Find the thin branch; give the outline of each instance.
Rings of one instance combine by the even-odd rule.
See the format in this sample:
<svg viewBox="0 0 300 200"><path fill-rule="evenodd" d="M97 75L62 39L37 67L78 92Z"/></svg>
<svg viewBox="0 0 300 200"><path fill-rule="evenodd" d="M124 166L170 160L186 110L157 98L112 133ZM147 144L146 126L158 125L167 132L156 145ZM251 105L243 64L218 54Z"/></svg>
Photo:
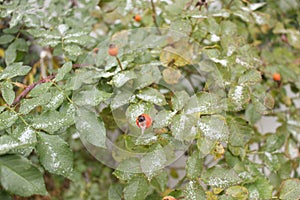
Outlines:
<svg viewBox="0 0 300 200"><path fill-rule="evenodd" d="M118 57L116 55L116 59L121 70L122 72L123 70L123 68L120 61Z"/></svg>
<svg viewBox="0 0 300 200"><path fill-rule="evenodd" d="M155 25L159 34L162 35L161 31L160 31L158 23L157 24L156 11L155 5L153 1L154 0L151 0L152 12L152 17Z"/></svg>
<svg viewBox="0 0 300 200"><path fill-rule="evenodd" d="M34 88L38 85L43 83L50 82L54 77L55 79L56 74L52 74L54 75L47 76L47 77L40 80L34 83L33 83L25 88L20 95L17 96L11 106L14 106L20 102L21 100L22 99Z"/></svg>

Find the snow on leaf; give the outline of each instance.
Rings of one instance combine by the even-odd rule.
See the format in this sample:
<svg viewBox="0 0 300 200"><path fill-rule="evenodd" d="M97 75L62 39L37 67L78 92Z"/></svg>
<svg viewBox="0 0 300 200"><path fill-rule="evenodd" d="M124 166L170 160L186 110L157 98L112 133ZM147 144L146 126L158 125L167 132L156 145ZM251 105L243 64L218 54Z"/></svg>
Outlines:
<svg viewBox="0 0 300 200"><path fill-rule="evenodd" d="M73 170L73 157L72 152L68 145L60 136L56 135L50 135L40 132L39 131L38 136L37 151L41 162L45 169L52 173L58 174L59 175L70 176Z"/></svg>
<svg viewBox="0 0 300 200"><path fill-rule="evenodd" d="M152 88L147 88L143 90L140 93L136 94L137 97L147 102L153 103L157 105L165 105L167 103L163 94L162 94L158 91Z"/></svg>
<svg viewBox="0 0 300 200"><path fill-rule="evenodd" d="M130 80L137 78L137 77L135 73L136 72L130 71L123 71L125 72L121 72L115 75L112 80L113 84L117 87L120 87L124 85L124 84Z"/></svg>
<svg viewBox="0 0 300 200"><path fill-rule="evenodd" d="M201 117L198 121L198 126L202 133L203 133L204 137L209 138L210 140L227 142L229 137L229 132L227 124L224 117L219 115L215 115L211 116L205 116Z"/></svg>
<svg viewBox="0 0 300 200"><path fill-rule="evenodd" d="M163 148L159 145L153 151L149 152L146 153L141 160L141 168L143 172L147 177L149 181L150 181L157 172L164 167L167 160L165 153Z"/></svg>

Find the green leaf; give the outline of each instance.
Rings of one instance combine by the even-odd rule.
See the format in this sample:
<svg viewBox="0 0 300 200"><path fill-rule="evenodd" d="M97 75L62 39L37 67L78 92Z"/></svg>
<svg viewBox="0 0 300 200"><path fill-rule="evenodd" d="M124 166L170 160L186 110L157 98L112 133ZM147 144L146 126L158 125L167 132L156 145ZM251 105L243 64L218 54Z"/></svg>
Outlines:
<svg viewBox="0 0 300 200"><path fill-rule="evenodd" d="M139 93L135 95L140 99L145 101L148 102L161 106L166 104L167 103L165 99L164 95L157 90L152 88L148 88L144 89Z"/></svg>
<svg viewBox="0 0 300 200"><path fill-rule="evenodd" d="M288 38L289 44L290 44L294 47L298 49L300 49L300 35L299 31L295 30L289 30L288 34Z"/></svg>
<svg viewBox="0 0 300 200"><path fill-rule="evenodd" d="M256 108L255 108L254 104L248 104L248 105L245 112L245 118L248 122L249 121L250 124L253 125L260 119L261 119L261 114L257 112Z"/></svg>
<svg viewBox="0 0 300 200"><path fill-rule="evenodd" d="M122 196L123 186L120 184L114 184L110 185L108 192L108 200L122 200Z"/></svg>
<svg viewBox="0 0 300 200"><path fill-rule="evenodd" d="M13 77L26 75L31 69L31 67L27 66L23 66L21 62L17 62L19 63L13 63L7 66L0 74L0 80L5 79L13 78Z"/></svg>
<svg viewBox="0 0 300 200"><path fill-rule="evenodd" d="M0 157L0 176L1 184L4 189L9 191L17 195L24 196L30 196L36 194L47 195L47 193L44 182L42 174L37 168L32 165L29 161L22 157L14 155L9 155Z"/></svg>
<svg viewBox="0 0 300 200"><path fill-rule="evenodd" d="M114 172L113 173L117 178L124 181L128 181L132 179L137 173L142 173L140 166L140 159L133 157L129 158L123 158L124 160L120 162L118 166Z"/></svg>
<svg viewBox="0 0 300 200"><path fill-rule="evenodd" d="M83 45L87 44L90 40L90 38L87 32L82 32L84 31L78 32L78 31L75 33L68 33L64 38L64 43L67 44L73 44L71 43L76 44Z"/></svg>
<svg viewBox="0 0 300 200"><path fill-rule="evenodd" d="M253 129L252 128L244 119L235 117L227 117L227 123L229 127L230 135L229 139L229 143L233 146L245 147L245 146L249 141L254 133Z"/></svg>
<svg viewBox="0 0 300 200"><path fill-rule="evenodd" d="M136 75L138 78L134 80L134 87L137 89L141 89L145 87L150 85L155 82L159 82L159 81L161 78L161 73L157 66L143 66L141 70L142 71L137 72Z"/></svg>
<svg viewBox="0 0 300 200"><path fill-rule="evenodd" d="M167 160L166 155L163 148L159 145L152 151L150 151L145 154L141 159L141 167L142 171L147 177L149 181L153 178L160 169L164 168Z"/></svg>
<svg viewBox="0 0 300 200"><path fill-rule="evenodd" d="M63 113L53 110L55 111L49 111L45 112L40 115L33 117L32 122L33 120L32 126L36 129L44 130L45 131L52 134L62 128L66 128L71 125L74 124L74 107L71 105L69 105L67 110Z"/></svg>
<svg viewBox="0 0 300 200"><path fill-rule="evenodd" d="M65 98L64 92L57 89L51 91L52 96L49 102L43 106L45 107L45 108L49 110L56 110L63 102Z"/></svg>
<svg viewBox="0 0 300 200"><path fill-rule="evenodd" d="M243 200L247 200L248 198L248 192L247 188L246 188L242 186L231 186L233 187L229 187L226 191L226 195L228 195L234 198L235 199Z"/></svg>
<svg viewBox="0 0 300 200"><path fill-rule="evenodd" d="M194 151L190 157L188 159L186 165L186 173L188 178L191 179L196 179L200 177L202 171L203 165L203 160L200 156L200 152L198 151Z"/></svg>
<svg viewBox="0 0 300 200"><path fill-rule="evenodd" d="M18 118L18 115L17 114L10 111L6 111L0 114L0 130L4 130L12 126Z"/></svg>
<svg viewBox="0 0 300 200"><path fill-rule="evenodd" d="M284 181L283 181L280 187L279 194L279 198L281 199L294 200L298 200L300 196L300 180L298 179L288 179Z"/></svg>
<svg viewBox="0 0 300 200"><path fill-rule="evenodd" d="M228 126L224 117L220 115L213 115L211 116L202 116L198 121L198 126L202 133L203 133L204 137L208 138L211 140L216 141L220 141L227 142L230 134L229 131Z"/></svg>
<svg viewBox="0 0 300 200"><path fill-rule="evenodd" d="M187 92L183 90L183 91L176 92L178 91L176 91L172 97L172 102L174 112L175 111L181 110L185 105L188 101L190 97L188 93Z"/></svg>
<svg viewBox="0 0 300 200"><path fill-rule="evenodd" d="M8 153L13 153L25 156L28 156L33 150L35 146L37 141L36 136L36 131L34 130L29 126L17 126L10 135L18 144L18 146L16 146Z"/></svg>
<svg viewBox="0 0 300 200"><path fill-rule="evenodd" d="M197 133L197 121L195 117L191 115L179 114L174 117L171 124L172 124L171 128L172 134L175 138L181 141L192 141L195 137Z"/></svg>
<svg viewBox="0 0 300 200"><path fill-rule="evenodd" d="M202 173L202 178L205 184L207 184L210 186L223 189L233 185L239 184L241 181L241 180L236 172L232 169L225 168L220 166L215 166Z"/></svg>
<svg viewBox="0 0 300 200"><path fill-rule="evenodd" d="M66 62L62 67L58 69L58 72L55 78L55 79L57 82L63 80L66 74L72 70L72 62Z"/></svg>
<svg viewBox="0 0 300 200"><path fill-rule="evenodd" d="M0 155L1 155L5 154L11 150L12 150L19 146L19 143L16 141L11 137L7 135L4 135L0 137Z"/></svg>
<svg viewBox="0 0 300 200"><path fill-rule="evenodd" d="M248 85L254 85L260 82L261 82L262 78L261 77L261 73L258 71L254 70L250 70L246 72L241 76L240 77L238 81L238 84L241 85L245 84Z"/></svg>
<svg viewBox="0 0 300 200"><path fill-rule="evenodd" d="M39 131L38 136L37 150L39 157L40 161L44 168L51 173L62 175L69 177L73 171L73 155L71 150L68 145L62 138L57 135L50 135L40 132Z"/></svg>
<svg viewBox="0 0 300 200"><path fill-rule="evenodd" d="M272 195L273 187L269 182L269 181L262 177L259 177L254 183L247 185L246 185L248 189L249 193L249 198L252 199L272 199Z"/></svg>
<svg viewBox="0 0 300 200"><path fill-rule="evenodd" d="M8 66L13 63L16 59L17 55L17 52L15 43L11 43L8 47L5 52L5 61ZM1 73L0 76L1 78Z"/></svg>
<svg viewBox="0 0 300 200"><path fill-rule="evenodd" d="M186 199L195 200L206 199L206 197L205 193L203 189L199 183L200 182L194 181L189 181L186 185L185 190L184 188L183 194L185 198Z"/></svg>
<svg viewBox="0 0 300 200"><path fill-rule="evenodd" d="M168 181L168 172L167 174L166 170L162 170L159 174L152 178L151 183L151 185L155 188L157 192L161 193L165 191Z"/></svg>
<svg viewBox="0 0 300 200"><path fill-rule="evenodd" d="M216 142L215 140L211 140L208 138L206 137L204 137L197 140L197 146L201 154L202 155L204 156L210 153L215 146Z"/></svg>
<svg viewBox="0 0 300 200"><path fill-rule="evenodd" d="M185 109L186 114L198 113L203 114L212 114L219 113L225 110L226 106L225 102L220 99L218 95L212 93L200 92L190 98L189 102L186 104Z"/></svg>
<svg viewBox="0 0 300 200"><path fill-rule="evenodd" d="M0 199L7 200L13 200L11 196L9 195L10 194L3 190L1 191L0 192Z"/></svg>
<svg viewBox="0 0 300 200"><path fill-rule="evenodd" d="M158 138L158 136L157 135L149 134L145 134L141 135L136 139L135 144L138 145L150 145L156 142L157 142Z"/></svg>
<svg viewBox="0 0 300 200"><path fill-rule="evenodd" d="M266 138L267 136L265 144L263 147L263 150L268 152L272 152L276 151L281 148L284 144L286 140L286 138L285 133L281 133L279 128L276 132L275 134L268 134L267 133ZM285 129L284 131L286 131Z"/></svg>
<svg viewBox="0 0 300 200"><path fill-rule="evenodd" d="M16 38L12 35L9 35L5 34L7 35L2 35L0 38L0 43L1 45L10 43L11 42Z"/></svg>
<svg viewBox="0 0 300 200"><path fill-rule="evenodd" d="M39 106L47 104L50 100L51 98L51 94L49 93L45 93L35 98L25 99L24 98L21 102L21 104L19 112L22 114L27 114L35 108Z"/></svg>
<svg viewBox="0 0 300 200"><path fill-rule="evenodd" d="M166 110L161 110L163 111L158 112L155 117L154 120L153 127L156 128L162 128L167 126L171 123L174 116L175 116L176 112L174 112Z"/></svg>
<svg viewBox="0 0 300 200"><path fill-rule="evenodd" d="M47 91L48 93L48 91L53 84L52 82L45 82L47 83L43 83L38 85L31 90L29 94L31 98L32 97L38 97L45 94Z"/></svg>
<svg viewBox="0 0 300 200"><path fill-rule="evenodd" d="M73 56L77 56L81 55L82 52L80 47L78 45L70 44L72 45L67 45L64 47L64 51L68 53L69 55Z"/></svg>
<svg viewBox="0 0 300 200"><path fill-rule="evenodd" d="M135 94L134 96L133 93L129 91L121 91L120 93L115 95L112 100L110 105L112 110L116 109L120 107L129 103L130 101L131 100L135 98Z"/></svg>
<svg viewBox="0 0 300 200"><path fill-rule="evenodd" d="M100 104L101 102L105 101L110 98L112 94L110 93L108 93L102 90L97 89L95 86L85 86L87 87L83 87L80 91L76 92L73 96L73 100L76 105L81 106L96 106Z"/></svg>
<svg viewBox="0 0 300 200"><path fill-rule="evenodd" d="M137 78L136 73L133 71L123 71L119 73L114 76L112 80L113 84L117 87L121 87L127 82L130 80L135 79Z"/></svg>
<svg viewBox="0 0 300 200"><path fill-rule="evenodd" d="M232 104L233 110L236 111L242 110L245 106L250 100L250 93L249 88L243 85L236 85L238 86L231 87L229 91L228 98L229 96L229 103Z"/></svg>
<svg viewBox="0 0 300 200"><path fill-rule="evenodd" d="M138 176L129 181L128 185L124 188L124 196L125 200L145 200L146 197L149 189L149 185L146 179L141 176Z"/></svg>
<svg viewBox="0 0 300 200"><path fill-rule="evenodd" d="M82 107L83 108L78 108L76 111L75 124L77 129L80 134L81 139L95 146L103 148L106 148L106 130L103 122L101 118L97 116L94 112L88 110Z"/></svg>
<svg viewBox="0 0 300 200"><path fill-rule="evenodd" d="M3 98L8 105L11 105L13 102L15 98L15 93L13 89L13 85L9 82L6 81L1 84L1 93Z"/></svg>

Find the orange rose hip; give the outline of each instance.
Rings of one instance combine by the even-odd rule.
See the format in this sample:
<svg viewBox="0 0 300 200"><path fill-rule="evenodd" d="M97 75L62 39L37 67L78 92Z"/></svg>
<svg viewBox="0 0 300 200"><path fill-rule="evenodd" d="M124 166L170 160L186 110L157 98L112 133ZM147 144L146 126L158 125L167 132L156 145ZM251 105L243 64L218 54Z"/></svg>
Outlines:
<svg viewBox="0 0 300 200"><path fill-rule="evenodd" d="M273 76L273 80L277 82L281 81L281 75L278 73L274 73Z"/></svg>
<svg viewBox="0 0 300 200"><path fill-rule="evenodd" d="M142 114L138 116L136 120L136 124L140 129L141 127L142 133L143 134L145 130L145 129L149 128L152 124L152 120L150 116L147 114Z"/></svg>
<svg viewBox="0 0 300 200"><path fill-rule="evenodd" d="M141 17L141 16L137 14L137 16L136 14L133 18L136 22L140 22L142 18Z"/></svg>
<svg viewBox="0 0 300 200"><path fill-rule="evenodd" d="M118 48L115 44L111 44L109 45L108 54L111 56L117 56L118 52Z"/></svg>

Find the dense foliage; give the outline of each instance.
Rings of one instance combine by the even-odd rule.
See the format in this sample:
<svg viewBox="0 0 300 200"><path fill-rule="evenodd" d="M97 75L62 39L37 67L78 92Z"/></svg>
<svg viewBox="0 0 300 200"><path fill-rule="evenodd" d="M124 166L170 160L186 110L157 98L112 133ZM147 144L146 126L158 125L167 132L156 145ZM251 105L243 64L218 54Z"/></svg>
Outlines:
<svg viewBox="0 0 300 200"><path fill-rule="evenodd" d="M0 199L20 199L24 197L62 199L156 200L168 195L185 199L300 199L299 163L300 129L299 93L300 87L300 2L296 0L261 1L239 0L212 0L202 1L174 0L138 1L60 0L2 1L0 13L1 18L0 29L0 180L1 184ZM136 117L143 113L149 114L153 120L153 125L142 134L136 123ZM258 125L262 118L273 117L279 123L273 132L264 132ZM118 51L108 54L109 44L114 44Z"/></svg>

